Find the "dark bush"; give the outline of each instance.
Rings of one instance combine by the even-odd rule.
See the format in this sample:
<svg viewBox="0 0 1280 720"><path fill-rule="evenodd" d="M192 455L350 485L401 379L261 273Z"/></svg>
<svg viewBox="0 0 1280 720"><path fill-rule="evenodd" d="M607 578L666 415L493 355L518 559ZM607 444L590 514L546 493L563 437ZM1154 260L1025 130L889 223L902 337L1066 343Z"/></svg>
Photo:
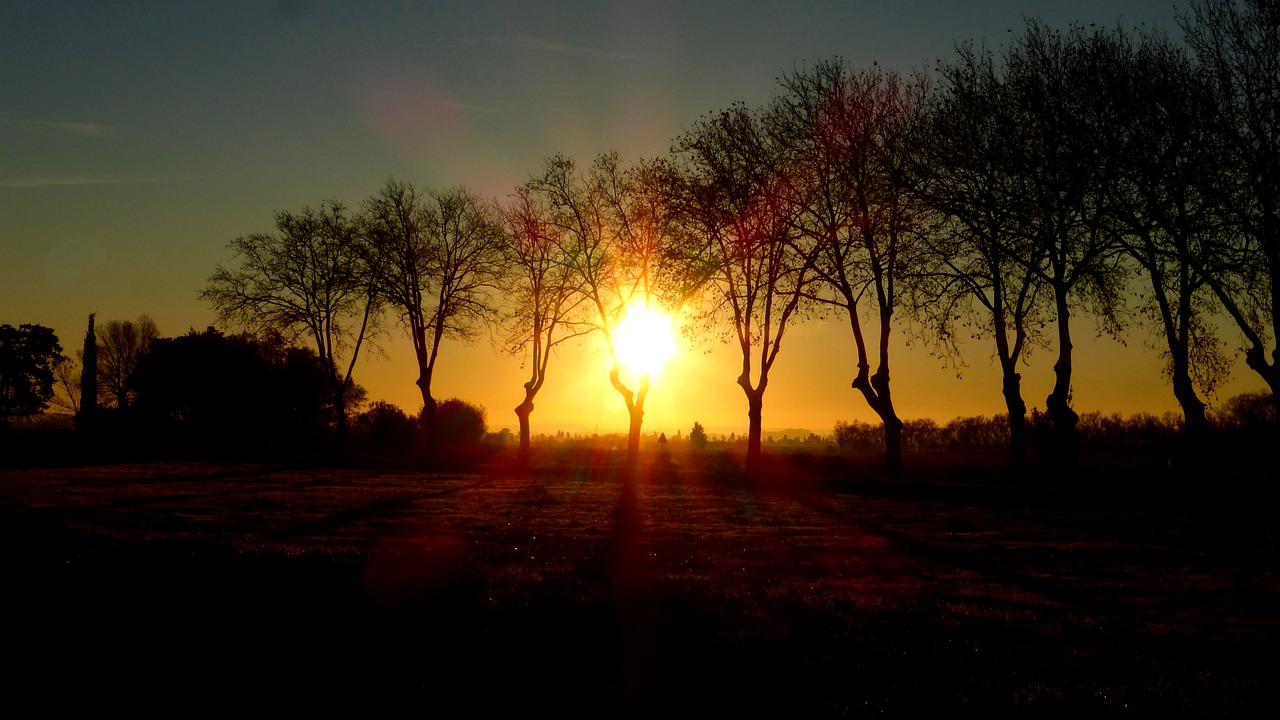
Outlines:
<svg viewBox="0 0 1280 720"><path fill-rule="evenodd" d="M438 449L446 454L472 450L482 443L486 434L486 414L484 408L472 404L457 398L451 398L438 403L436 411L437 435Z"/></svg>
<svg viewBox="0 0 1280 720"><path fill-rule="evenodd" d="M414 446L418 431L416 422L396 405L383 401L374 401L366 411L357 415L352 423L353 441L358 448L379 455L403 455L408 453Z"/></svg>

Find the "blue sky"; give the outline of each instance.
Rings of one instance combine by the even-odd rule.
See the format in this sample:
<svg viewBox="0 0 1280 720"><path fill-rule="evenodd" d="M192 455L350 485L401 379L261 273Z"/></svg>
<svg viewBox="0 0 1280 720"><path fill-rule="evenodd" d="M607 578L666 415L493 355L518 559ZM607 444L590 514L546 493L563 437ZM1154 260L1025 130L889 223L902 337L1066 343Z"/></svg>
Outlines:
<svg viewBox="0 0 1280 720"><path fill-rule="evenodd" d="M556 152L582 159L614 149L628 159L660 154L698 116L739 101L758 106L773 96L776 76L838 54L857 67L874 62L903 72L931 67L964 39L999 45L1030 16L1060 28L1072 23L1156 27L1178 36L1174 3L1131 0L1065 3L1005 0L994 2L469 2L74 2L10 0L0 7L0 323L36 322L53 327L69 351L78 346L89 311L106 321L151 313L166 336L206 327L215 316L196 296L217 264L232 261L225 245L239 235L270 230L274 213L335 199L355 207L391 176L433 188L462 185L499 200ZM852 370L830 365L832 390L801 383L821 361L795 342L779 362L787 402L766 400L766 427L805 425L827 431L834 419L872 418L847 386ZM491 425L508 425L521 380L518 359L502 358L484 343L474 348L446 348L437 395L461 395L490 407ZM931 379L917 402L906 387L914 363L937 376L937 361L903 357L895 377L906 417L999 412L998 383L990 387L985 349L970 359L981 379L944 391L954 372ZM374 395L416 410L413 364L397 332L358 378ZM663 410L650 403L655 430L690 426L696 413L709 428L746 418L732 368L720 370L712 347L707 378L725 375L723 406ZM1096 410L1161 411L1175 407L1153 352L1129 346L1134 376L1155 375L1123 402L1099 393ZM552 373L543 422L592 422L568 387L557 401ZM1030 405L1051 382L1050 354L1041 352L1027 376ZM568 353L565 367L594 362L590 347ZM612 422L611 398L604 392L596 413ZM1076 398L1090 397L1082 361ZM456 374L449 366L484 369Z"/></svg>

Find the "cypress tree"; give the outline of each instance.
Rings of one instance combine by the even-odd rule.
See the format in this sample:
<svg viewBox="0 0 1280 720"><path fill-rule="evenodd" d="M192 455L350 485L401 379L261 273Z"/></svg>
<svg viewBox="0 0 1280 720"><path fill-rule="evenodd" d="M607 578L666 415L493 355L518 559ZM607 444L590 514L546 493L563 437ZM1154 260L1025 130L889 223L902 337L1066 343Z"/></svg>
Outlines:
<svg viewBox="0 0 1280 720"><path fill-rule="evenodd" d="M97 414L97 350L95 324L95 314L90 313L88 323L88 328L84 340L81 379L81 390L80 407L77 424L80 429L90 429Z"/></svg>

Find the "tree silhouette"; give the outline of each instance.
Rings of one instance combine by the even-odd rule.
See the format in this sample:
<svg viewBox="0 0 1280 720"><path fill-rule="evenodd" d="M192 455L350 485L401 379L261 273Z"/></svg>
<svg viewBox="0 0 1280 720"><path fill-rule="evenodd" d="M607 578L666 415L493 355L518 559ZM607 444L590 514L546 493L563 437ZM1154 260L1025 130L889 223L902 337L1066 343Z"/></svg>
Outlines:
<svg viewBox="0 0 1280 720"><path fill-rule="evenodd" d="M883 423L886 462L892 474L901 470L901 422L894 409L890 386L889 347L893 314L899 303L898 287L912 268L911 256L924 232L927 209L911 191L908 163L913 148L911 135L922 114L928 86L922 79L910 81L876 66L862 71L853 71L841 60L831 60L781 78L782 92L764 118L777 143L785 149L790 185L796 191L798 230L818 248L814 267L822 282L813 289L815 299L837 307L847 319L857 350L857 373L851 387L859 391ZM871 373L871 356L862 323L862 312L875 313L876 369Z"/></svg>
<svg viewBox="0 0 1280 720"><path fill-rule="evenodd" d="M753 469L760 463L763 396L785 332L813 288L816 244L802 246L794 230L796 209L783 149L771 138L758 113L739 104L700 120L678 140L673 151L679 169L673 205L683 227L669 253L687 276L686 285L704 289L697 316L709 324L728 328L728 335L736 339L741 355L741 371L737 380L748 400L747 468Z"/></svg>
<svg viewBox="0 0 1280 720"><path fill-rule="evenodd" d="M565 237L552 226L544 196L525 186L517 189L509 205L502 209L501 214L506 233L506 270L501 281L507 300L507 314L504 319L505 347L510 354L525 353L530 377L524 384L524 399L515 409L519 423L519 454L526 461L530 452L530 416L534 409L534 400L546 381L551 355L557 346L590 330L583 312L586 296L582 291L580 276L573 272L569 262L571 249L564 244Z"/></svg>
<svg viewBox="0 0 1280 720"><path fill-rule="evenodd" d="M1013 40L1005 55L1004 76L1010 102L1016 113L1011 137L1010 168L1018 190L1026 197L1014 219L1027 242L1018 246L1028 251L1010 255L1038 275L1052 296L1058 355L1054 365L1055 385L1045 404L1053 429L1053 451L1064 468L1073 462L1077 414L1070 406L1073 354L1070 320L1074 309L1092 310L1111 333L1118 333L1124 286L1127 280L1115 243L1105 227L1106 188L1120 156L1115 108L1095 101L1098 86L1113 82L1117 67L1105 29L1089 33L1077 27L1065 35L1029 20L1024 32Z"/></svg>
<svg viewBox="0 0 1280 720"><path fill-rule="evenodd" d="M182 445L240 451L320 447L339 409L333 402L328 373L313 350L289 346L279 334L266 333L261 339L247 334L227 336L212 328L173 338L154 339L140 359L134 375L137 397L132 409L139 424L149 429L154 437L179 441Z"/></svg>
<svg viewBox="0 0 1280 720"><path fill-rule="evenodd" d="M472 340L484 324L496 320L495 290L502 271L503 233L492 209L474 195L461 188L442 193L434 192L421 193L410 184L388 180L380 192L365 203L368 230L376 257L374 265L380 292L399 315L413 342L419 373L416 383L423 398L422 418L428 455L434 453L436 440L436 402L430 390L443 339Z"/></svg>
<svg viewBox="0 0 1280 720"><path fill-rule="evenodd" d="M643 163L625 168L616 153L599 156L589 168L580 172L572 159L557 155L546 162L542 172L525 185L548 210L549 225L560 238L557 242L566 250L565 261L591 318L590 323L602 336L611 360L610 383L625 403L629 418L627 457L629 467L634 468L639 456L639 445L645 402L652 380L648 371L637 371L634 378L623 377L624 365L615 341L617 328L629 313L641 308L646 311L672 301L663 295L662 252L670 228L660 165Z"/></svg>
<svg viewBox="0 0 1280 720"><path fill-rule="evenodd" d="M77 428L83 430L91 430L96 423L98 412L98 393L97 352L95 322L95 315L91 313L88 319L88 325L84 340L81 361L79 410L76 418Z"/></svg>
<svg viewBox="0 0 1280 720"><path fill-rule="evenodd" d="M78 349L74 357L63 357L54 368L55 388L54 394L50 399L50 404L73 415L78 415L80 407L80 392L83 351Z"/></svg>
<svg viewBox="0 0 1280 720"><path fill-rule="evenodd" d="M7 428L11 418L28 416L44 410L54 391L54 369L62 358L60 344L52 329L37 324L22 324L17 327L6 324L0 326L0 429Z"/></svg>
<svg viewBox="0 0 1280 720"><path fill-rule="evenodd" d="M1222 149L1213 137L1217 111L1207 77L1194 66L1179 47L1160 37L1144 37L1135 46L1128 37L1118 33L1104 40L1115 45L1116 81L1100 87L1095 99L1114 106L1110 114L1120 120L1113 130L1121 140L1118 171L1112 178L1107 205L1111 222L1123 250L1141 267L1149 282L1149 291L1143 293L1143 310L1161 332L1174 394L1182 408L1186 432L1197 436L1207 429L1205 406L1196 391L1197 384L1210 393L1229 373L1230 363L1215 332L1213 319L1219 308L1209 288L1210 276L1229 273L1228 257L1213 252L1214 238L1223 232L1220 209L1212 202L1214 172L1205 172L1220 163Z"/></svg>
<svg viewBox="0 0 1280 720"><path fill-rule="evenodd" d="M349 397L354 386L353 371L361 349L374 328L379 308L378 285L359 223L337 202L327 201L319 209L305 208L299 213L283 211L276 215L276 234L252 234L238 238L229 245L239 260L238 268L218 267L200 296L213 305L221 323L251 330L276 330L288 341L306 337L319 357L336 415L339 437L345 437Z"/></svg>
<svg viewBox="0 0 1280 720"><path fill-rule="evenodd" d="M962 44L955 59L940 66L941 88L932 94L923 131L919 135L920 151L914 171L916 193L944 216L944 222L925 238L926 252L919 257L918 279L910 288L913 294L912 306L938 353L960 366L960 342L968 336L992 339L1002 373L1002 393L1007 407L1009 468L1016 473L1026 463L1026 405L1022 397L1020 366L1029 347L1045 342L1040 331L1044 300L1040 278L1032 264L1018 259L1037 255L1029 239L1020 234L1016 219L1027 212L1023 206L1027 199L1018 181L1010 142L1020 121L991 52Z"/></svg>
<svg viewBox="0 0 1280 720"><path fill-rule="evenodd" d="M1208 257L1231 258L1237 268L1232 272L1205 271L1205 280L1246 340L1245 362L1266 381L1274 398L1280 389L1280 321L1275 314L1280 302L1280 6L1270 0L1191 0L1188 13L1179 16L1186 42L1211 81L1209 85L1221 123L1214 125L1216 161L1204 169L1212 176L1213 198L1225 213L1229 225L1225 232L1216 233Z"/></svg>
<svg viewBox="0 0 1280 720"><path fill-rule="evenodd" d="M141 314L136 321L110 321L97 328L98 363L97 371L99 391L108 402L121 410L127 409L133 394L132 379L138 360L146 350L151 340L159 334L155 323L149 315Z"/></svg>
<svg viewBox="0 0 1280 720"><path fill-rule="evenodd" d="M689 435L689 440L691 445L694 450L699 451L705 450L708 442L708 437L704 428L700 422L695 422Z"/></svg>

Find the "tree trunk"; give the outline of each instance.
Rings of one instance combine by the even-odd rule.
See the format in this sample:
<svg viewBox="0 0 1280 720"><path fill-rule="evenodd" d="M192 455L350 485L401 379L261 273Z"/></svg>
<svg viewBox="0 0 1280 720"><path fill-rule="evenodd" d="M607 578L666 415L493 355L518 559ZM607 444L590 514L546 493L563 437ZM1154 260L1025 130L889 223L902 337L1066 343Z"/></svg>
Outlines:
<svg viewBox="0 0 1280 720"><path fill-rule="evenodd" d="M1068 468L1075 466L1076 457L1075 453L1076 427L1080 417L1070 406L1070 393L1072 373L1072 347L1069 325L1069 310L1064 292L1058 292L1056 296L1059 357L1054 365L1055 383L1053 390L1046 400L1046 410L1053 424L1051 457L1055 467Z"/></svg>
<svg viewBox="0 0 1280 720"><path fill-rule="evenodd" d="M515 408L519 423L519 459L521 463L528 463L531 451L530 422L530 416L534 409L531 397L526 396L524 402Z"/></svg>
<svg viewBox="0 0 1280 720"><path fill-rule="evenodd" d="M82 356L81 389L80 407L76 417L76 423L77 429L85 432L95 429L98 408L97 399L97 352L95 322L95 314L90 313L88 320L88 328L84 340Z"/></svg>
<svg viewBox="0 0 1280 720"><path fill-rule="evenodd" d="M749 420L748 442L746 460L746 470L751 473L758 469L761 461L762 453L762 391L743 388L748 400L749 408L748 416Z"/></svg>
<svg viewBox="0 0 1280 720"><path fill-rule="evenodd" d="M1005 371L1003 378L1003 394L1005 399L1008 417L1009 431L1008 470L1011 475L1020 475L1025 468L1026 456L1026 406L1021 396L1020 389L1020 373Z"/></svg>
<svg viewBox="0 0 1280 720"><path fill-rule="evenodd" d="M420 379L419 383L423 398L423 408L421 412L421 425L423 442L422 452L424 459L435 460L438 449L437 440L437 404L429 391L429 384L424 384Z"/></svg>
<svg viewBox="0 0 1280 720"><path fill-rule="evenodd" d="M862 393L868 405L882 421L884 440L885 466L891 477L900 477L902 469L901 450L901 438L903 423L896 413L891 398L889 380L889 371L883 366L873 375L869 375L869 367L863 363L859 368L859 374L850 386Z"/></svg>
<svg viewBox="0 0 1280 720"><path fill-rule="evenodd" d="M1189 370L1185 359L1181 361L1175 357L1172 379L1173 390L1175 397L1179 403L1184 415L1184 432L1188 437L1199 438L1207 432L1208 426L1205 403L1199 399L1189 375Z"/></svg>
<svg viewBox="0 0 1280 720"><path fill-rule="evenodd" d="M642 407L637 404L629 407L629 429L627 449L627 465L629 470L633 472L638 467L640 455L640 442L641 430L644 412Z"/></svg>

